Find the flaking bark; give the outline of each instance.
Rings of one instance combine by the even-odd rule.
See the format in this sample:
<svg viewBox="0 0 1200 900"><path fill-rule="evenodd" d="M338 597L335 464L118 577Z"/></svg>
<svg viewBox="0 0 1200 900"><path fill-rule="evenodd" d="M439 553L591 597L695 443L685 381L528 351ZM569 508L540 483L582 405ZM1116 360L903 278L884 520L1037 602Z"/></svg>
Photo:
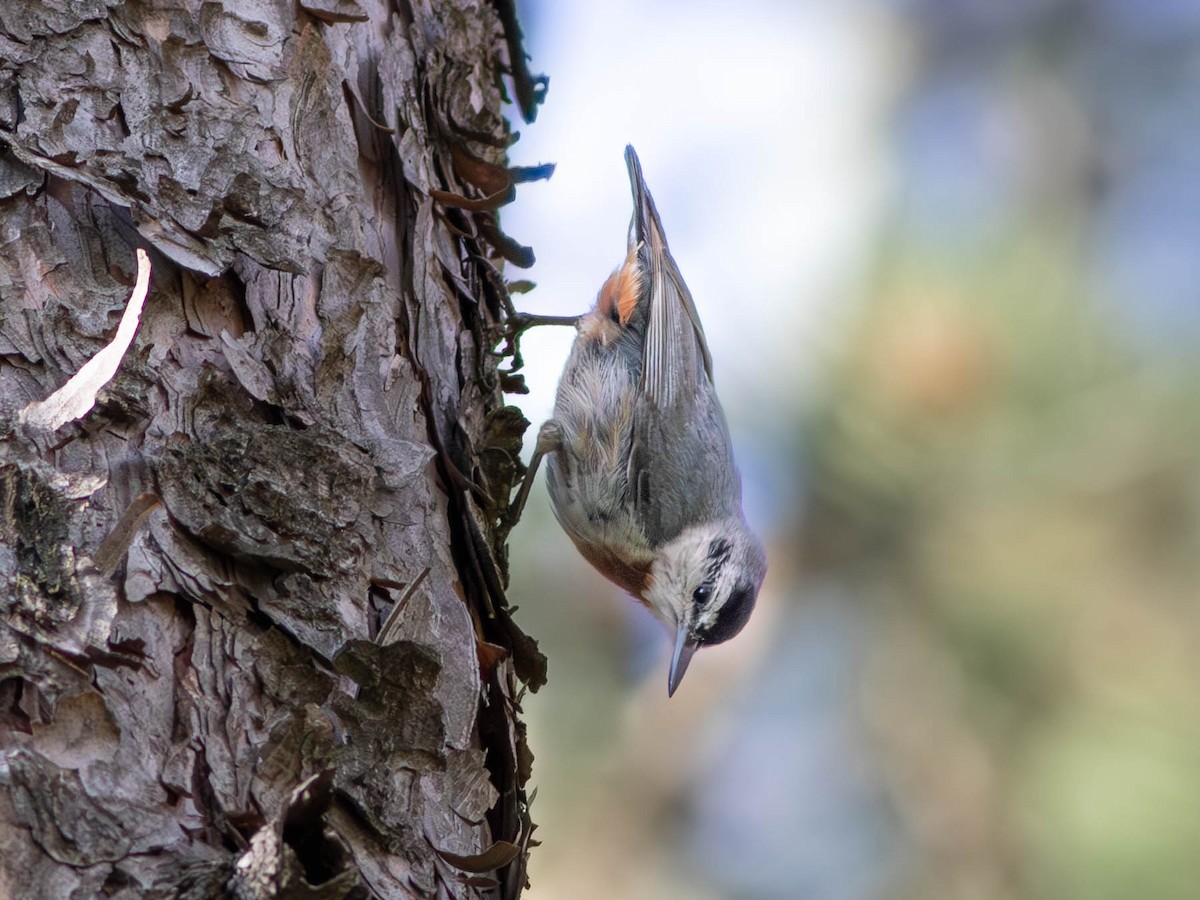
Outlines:
<svg viewBox="0 0 1200 900"><path fill-rule="evenodd" d="M520 894L531 827L524 786L531 765L518 715L521 681L535 688L544 680L544 659L506 613L505 514L525 422L500 393L520 383L495 352L509 305L500 257L526 262L530 252L500 232L493 210L525 175L506 169L501 74L519 37L487 2L399 2L20 0L0 6L0 897L468 897L494 886L501 897ZM135 247L149 250L154 270L138 336L88 414L47 434L19 420L17 411L52 394L111 338L131 290Z"/></svg>

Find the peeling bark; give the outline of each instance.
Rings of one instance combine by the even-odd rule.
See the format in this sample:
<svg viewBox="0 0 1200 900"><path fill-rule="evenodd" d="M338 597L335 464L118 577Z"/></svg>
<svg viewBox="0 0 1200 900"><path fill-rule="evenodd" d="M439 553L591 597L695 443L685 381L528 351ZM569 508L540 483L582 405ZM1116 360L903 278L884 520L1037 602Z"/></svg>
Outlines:
<svg viewBox="0 0 1200 900"><path fill-rule="evenodd" d="M460 897L520 894L532 828L525 788L531 762L519 716L521 691L544 683L546 662L506 611L506 515L526 421L501 395L521 383L496 351L510 307L503 260L529 261L530 252L500 232L493 211L519 181L549 173L508 170L500 77L520 40L509 10L470 0L409 2L20 0L0 6L0 897ZM148 250L154 271L138 334L90 412L50 433L30 427L18 411L51 395L111 340L134 283L134 248Z"/></svg>

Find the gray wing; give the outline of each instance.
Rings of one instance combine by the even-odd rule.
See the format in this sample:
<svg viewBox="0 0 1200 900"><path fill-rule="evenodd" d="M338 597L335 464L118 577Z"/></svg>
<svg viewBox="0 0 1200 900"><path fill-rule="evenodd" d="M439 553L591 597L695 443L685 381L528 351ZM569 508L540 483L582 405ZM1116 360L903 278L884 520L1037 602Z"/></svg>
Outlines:
<svg viewBox="0 0 1200 900"><path fill-rule="evenodd" d="M664 406L671 403L676 386L691 375L698 354L701 360L710 385L712 380L712 362L703 329L693 299L671 255L653 199L646 185L638 157L632 146L626 146L625 156L634 198L633 240L639 246L638 257L644 280L644 296L638 311L646 316L646 338L643 357L642 387Z"/></svg>
<svg viewBox="0 0 1200 900"><path fill-rule="evenodd" d="M625 150L635 201L633 229L644 279L638 324L645 327L640 378L633 411L628 485L629 497L652 547L670 540L688 525L732 514L740 498L740 486L733 462L727 426L713 386L711 359L694 303L667 246L661 223L632 148Z"/></svg>
<svg viewBox="0 0 1200 900"><path fill-rule="evenodd" d="M689 401L679 393L673 406L661 407L647 395L638 396L633 415L628 482L635 513L650 546L657 547L671 540L689 526L734 515L740 503L740 483L734 463L725 420L714 391L709 386L700 386Z"/></svg>

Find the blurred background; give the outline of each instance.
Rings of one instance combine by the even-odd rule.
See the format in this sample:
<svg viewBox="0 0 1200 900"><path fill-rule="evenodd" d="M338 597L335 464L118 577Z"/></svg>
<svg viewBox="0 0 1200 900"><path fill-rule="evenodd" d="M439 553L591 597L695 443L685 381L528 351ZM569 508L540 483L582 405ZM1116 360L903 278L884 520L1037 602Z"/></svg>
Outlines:
<svg viewBox="0 0 1200 900"><path fill-rule="evenodd" d="M550 684L524 702L534 754L539 847L532 856L532 898L774 898L959 900L1197 898L1200 886L1200 0L784 0L569 3L529 0L518 5L533 69L551 76L547 103L511 153L515 163L557 162L551 182L523 186L503 225L539 255L522 309L559 315L584 311L624 253L630 203L621 150L633 142L705 324L745 483L748 515L767 539L772 568L754 619L736 641L699 653L674 700L666 700L668 636L647 614L588 567L553 521L541 482L513 539L511 599L550 659ZM573 332L538 328L523 340L531 395L517 399L535 426L547 417Z"/></svg>

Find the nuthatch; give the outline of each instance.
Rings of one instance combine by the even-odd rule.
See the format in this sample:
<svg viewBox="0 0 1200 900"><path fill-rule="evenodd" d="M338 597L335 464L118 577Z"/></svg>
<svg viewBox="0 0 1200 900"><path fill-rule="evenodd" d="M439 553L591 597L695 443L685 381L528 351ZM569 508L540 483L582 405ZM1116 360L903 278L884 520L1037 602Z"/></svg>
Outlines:
<svg viewBox="0 0 1200 900"><path fill-rule="evenodd" d="M541 323L576 324L577 335L560 380L553 417L541 427L529 471L514 505L519 514L541 459L546 458L548 490L557 519L582 554L598 571L642 602L676 634L668 682L669 695L675 692L696 649L729 640L747 623L766 572L765 552L741 512L741 481L735 466L727 424L714 388L711 357L693 299L669 251L662 224L632 145L624 152L635 204L626 259L603 284L593 310L578 318L517 316L517 330Z"/></svg>

